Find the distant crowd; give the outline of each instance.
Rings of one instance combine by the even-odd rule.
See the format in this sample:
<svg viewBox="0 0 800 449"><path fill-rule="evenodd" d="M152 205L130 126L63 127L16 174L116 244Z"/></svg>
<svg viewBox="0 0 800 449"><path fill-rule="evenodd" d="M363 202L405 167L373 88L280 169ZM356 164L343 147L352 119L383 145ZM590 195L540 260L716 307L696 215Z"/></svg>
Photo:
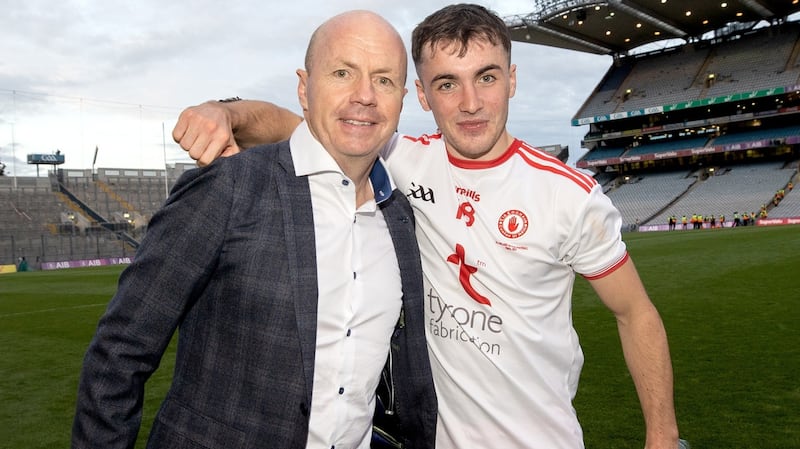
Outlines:
<svg viewBox="0 0 800 449"><path fill-rule="evenodd" d="M680 221L681 229L689 229L690 224L692 229L715 228L721 228L726 227L726 216L723 214L718 215L712 214L707 215L697 214L692 214L691 216L683 215L680 219L674 215L669 217L668 222L669 231L677 229ZM766 208L762 206L760 213L750 212L745 212L740 214L737 210L733 214L733 220L729 227L755 225L756 218L767 218Z"/></svg>
<svg viewBox="0 0 800 449"><path fill-rule="evenodd" d="M690 224L692 229L715 228L719 228L726 227L726 216L723 214L718 215L712 214L707 215L697 214L692 214L691 216L683 215L679 218L673 215L668 218L668 228L670 231L678 229L679 223L682 229L689 229ZM742 226L755 225L757 219L763 219L768 218L768 208L766 204L762 204L759 212L741 212L733 211L733 220L728 227L737 227ZM778 189L773 197L772 204L776 208L785 196L787 190L790 191L793 189L793 183L789 182L785 189Z"/></svg>

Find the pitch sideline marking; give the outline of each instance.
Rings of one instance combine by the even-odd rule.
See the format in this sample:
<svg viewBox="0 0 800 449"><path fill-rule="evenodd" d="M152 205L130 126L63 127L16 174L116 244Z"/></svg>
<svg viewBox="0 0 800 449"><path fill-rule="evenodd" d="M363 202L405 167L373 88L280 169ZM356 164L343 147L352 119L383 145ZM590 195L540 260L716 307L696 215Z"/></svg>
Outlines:
<svg viewBox="0 0 800 449"><path fill-rule="evenodd" d="M65 310L71 310L78 309L95 307L100 306L107 306L107 303L100 303L96 304L80 305L77 306L63 307L47 309L33 311L12 313L8 314L0 315L0 319L10 317L30 315L42 313L47 313Z"/></svg>

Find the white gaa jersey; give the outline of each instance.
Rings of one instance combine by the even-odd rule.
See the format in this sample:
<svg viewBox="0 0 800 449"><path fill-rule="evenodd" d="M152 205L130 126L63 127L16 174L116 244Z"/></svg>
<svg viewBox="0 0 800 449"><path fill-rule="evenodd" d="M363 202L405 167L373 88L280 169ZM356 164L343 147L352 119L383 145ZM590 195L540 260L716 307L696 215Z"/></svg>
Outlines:
<svg viewBox="0 0 800 449"><path fill-rule="evenodd" d="M607 275L627 260L628 255L620 234L621 217L595 180L517 139L498 160L479 162L449 158L440 134L415 138L397 135L382 154L399 189L407 194L415 213L424 274L427 337L439 407L437 449L491 448L527 448L570 449L583 448L582 432L572 405L584 358L571 318L571 298L575 272L591 279Z"/></svg>

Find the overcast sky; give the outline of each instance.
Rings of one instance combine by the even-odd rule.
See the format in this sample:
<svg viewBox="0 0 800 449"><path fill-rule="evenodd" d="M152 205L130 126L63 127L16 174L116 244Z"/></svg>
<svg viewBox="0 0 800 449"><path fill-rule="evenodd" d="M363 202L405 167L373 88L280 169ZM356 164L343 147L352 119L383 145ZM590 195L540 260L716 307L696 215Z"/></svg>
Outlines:
<svg viewBox="0 0 800 449"><path fill-rule="evenodd" d="M453 2L441 0L256 1L252 0L138 1L96 0L0 0L0 161L5 162L7 175L35 176L35 166L26 164L26 154L62 152L66 158L63 168L91 169L95 147L99 148L95 167L118 168L163 168L165 163L192 162L171 139L171 131L182 108L212 99L235 96L272 101L299 113L295 70L301 66L310 33L324 20L347 9L370 9L382 15L395 25L408 46L412 28L434 10ZM514 42L511 61L517 65L518 88L512 101L508 128L516 136L536 146L558 144L570 146L572 164L581 153L580 140L588 128L571 126L570 120L610 66L612 58ZM412 71L400 126L402 132L415 135L436 130L432 116L422 111L414 94ZM478 1L503 17L532 12L532 0L501 1Z"/></svg>

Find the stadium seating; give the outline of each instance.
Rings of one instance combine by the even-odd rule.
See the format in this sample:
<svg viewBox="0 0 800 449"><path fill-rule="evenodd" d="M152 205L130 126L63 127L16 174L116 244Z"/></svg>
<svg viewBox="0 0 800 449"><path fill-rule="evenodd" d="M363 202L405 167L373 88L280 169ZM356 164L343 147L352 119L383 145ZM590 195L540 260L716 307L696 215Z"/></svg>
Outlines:
<svg viewBox="0 0 800 449"><path fill-rule="evenodd" d="M680 150L684 149L701 148L705 146L708 141L708 137L697 137L678 140L667 140L659 142L651 143L632 148L623 155L630 156Z"/></svg>
<svg viewBox="0 0 800 449"><path fill-rule="evenodd" d="M625 148L621 147L617 148L608 148L598 149L593 151L586 155L586 160L598 160L607 158L618 157L622 155L625 151Z"/></svg>
<svg viewBox="0 0 800 449"><path fill-rule="evenodd" d="M640 54L618 55L596 88L576 114L572 124L590 123L584 142L589 150L577 166L596 171L595 177L622 214L624 230L635 224L666 225L670 216L725 215L730 221L734 212L759 213L762 205L769 205L777 189L782 188L797 171L800 125L796 124L800 109L797 87L800 83L800 23L786 22L773 26L752 28ZM800 217L800 193L790 192L778 207L769 206L768 217ZM615 182L608 182L609 176L616 176Z"/></svg>
<svg viewBox="0 0 800 449"><path fill-rule="evenodd" d="M628 111L644 108L657 104L667 104L676 103L698 97L702 89L702 83L698 84L695 80L708 54L708 50L689 47L680 47L671 52L654 57L644 57L637 60L627 79L622 83L621 90L618 94L620 101L613 112ZM625 93L630 88L631 94L626 98Z"/></svg>
<svg viewBox="0 0 800 449"><path fill-rule="evenodd" d="M685 192L696 182L697 178L684 172L669 172L671 173L650 174L624 181L616 188L606 192L612 202L620 211L623 221L623 228L629 228L639 220L640 225L646 223L651 217Z"/></svg>
<svg viewBox="0 0 800 449"><path fill-rule="evenodd" d="M785 196L778 206L770 209L769 214L769 218L793 218L800 217L800 188L794 188L790 190L785 189ZM787 182L792 181L795 187L800 181L800 174L798 171L799 162L795 162L783 168L789 174L790 178Z"/></svg>
<svg viewBox="0 0 800 449"><path fill-rule="evenodd" d="M184 171L195 167L191 164L178 164L167 172L169 179L164 179L164 170L101 169L94 175L88 170L61 170L46 177L16 177L0 176L0 204L6 212L0 216L0 264L14 263L20 256L25 256L35 270L38 262L132 256L136 249L119 236L116 231L127 231L136 238L142 238L150 217L165 202L167 186L171 186ZM70 195L109 223L103 227L78 204L70 199Z"/></svg>
<svg viewBox="0 0 800 449"><path fill-rule="evenodd" d="M756 90L762 88L765 79L770 79L774 87L796 85L800 74L796 65L790 63L789 59L798 39L797 27L785 27L777 31L750 34L728 44L715 47L714 51L706 67L705 73L716 73L716 81L703 95L707 97L713 97Z"/></svg>
<svg viewBox="0 0 800 449"><path fill-rule="evenodd" d="M740 143L752 142L761 140L784 139L788 137L800 135L800 125L798 126L793 126L770 129L761 129L750 131L726 134L716 138L709 145L726 145Z"/></svg>
<svg viewBox="0 0 800 449"><path fill-rule="evenodd" d="M622 59L620 63L611 67L601 82L576 115L578 117L593 117L700 99L746 92L764 88L765 79L769 81L769 87L795 86L800 78L800 65L798 61L800 26L790 22L778 30L756 30L737 39L715 43L697 43ZM715 75L713 84L707 82L709 73Z"/></svg>
<svg viewBox="0 0 800 449"><path fill-rule="evenodd" d="M30 178L20 177L16 179L17 187L13 187L13 179L2 177L0 181L0 203L6 212L0 219L0 264L14 263L20 256L25 256L31 265L32 270L36 268L36 263L52 260L83 259L99 257L111 254L116 255L131 254L133 249L124 247L112 233L89 233L81 232L68 217L74 216L75 212L53 191L47 178Z"/></svg>
<svg viewBox="0 0 800 449"><path fill-rule="evenodd" d="M662 224L667 223L668 217L672 215L678 216L695 214L706 215L712 214L717 217L722 214L728 221L732 219L734 212L744 213L759 212L762 205L769 204L776 190L784 186L793 174L793 170L789 168L783 168L783 164L779 162L768 162L736 166L699 182L661 213L651 219L648 223L655 224Z"/></svg>

